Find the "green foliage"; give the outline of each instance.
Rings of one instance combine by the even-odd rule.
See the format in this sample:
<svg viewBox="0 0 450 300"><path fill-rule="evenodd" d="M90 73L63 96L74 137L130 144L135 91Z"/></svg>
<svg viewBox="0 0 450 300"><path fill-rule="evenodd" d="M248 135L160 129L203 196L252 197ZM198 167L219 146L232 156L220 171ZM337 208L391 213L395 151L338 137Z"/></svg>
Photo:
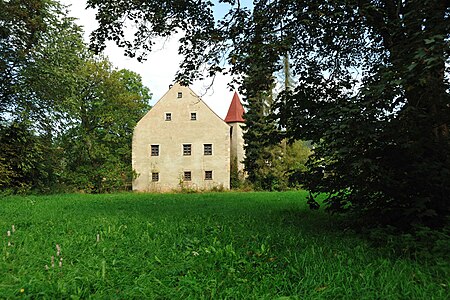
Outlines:
<svg viewBox="0 0 450 300"><path fill-rule="evenodd" d="M0 1L0 21L1 25L0 30L0 122L4 117L3 113L6 111L11 112L19 100L16 90L20 85L21 78L20 74L23 69L31 61L30 54L31 49L39 44L39 36L46 31L45 25L43 18L48 8L46 0L33 0L31 1Z"/></svg>
<svg viewBox="0 0 450 300"><path fill-rule="evenodd" d="M148 110L149 90L144 87L140 76L127 70L115 70L106 59L94 57L83 42L80 29L66 14L65 8L55 1L0 1L0 66L1 70L0 85L0 150L0 187L15 192L55 192L66 189L90 192L103 192L129 189L132 177L131 162L131 137L133 128L137 121Z"/></svg>
<svg viewBox="0 0 450 300"><path fill-rule="evenodd" d="M241 174L239 174L238 165L238 159L236 158L232 159L231 158L230 167L230 185L231 189L238 189L242 187L244 178L241 178Z"/></svg>
<svg viewBox="0 0 450 300"><path fill-rule="evenodd" d="M400 255L418 260L438 260L440 264L444 266L446 261L450 261L450 228L448 227L438 230L433 230L427 227L419 226L415 227L411 232L399 232L397 228L389 226L384 228L376 228L372 229L366 233L369 237L369 239L373 245L381 248L389 249L398 255Z"/></svg>
<svg viewBox="0 0 450 300"><path fill-rule="evenodd" d="M293 75L298 78L293 89L288 89L279 97L276 112L280 124L290 138L313 141L315 149L305 176L307 187L314 193L328 193L327 207L334 212L350 210L371 221L408 226L415 223L423 223L433 226L443 226L450 211L448 196L450 192L450 156L449 127L450 119L449 70L450 6L448 1L386 1L365 0L311 1L254 1L252 10L239 1L223 1L231 7L222 20L212 25L212 2L204 0L192 5L185 1L182 13L177 2L165 1L162 10L151 1L145 6L130 4L110 5L111 1L89 0L90 5L99 9L100 28L94 34L94 44L101 47L108 38L132 51L138 49L148 50L148 38L167 35L169 31L182 30L185 34L179 52L186 55L178 77L190 82L204 65L214 74L224 69L223 60L224 54L228 61L227 72L238 75L235 82L241 83L247 104L246 165L251 181L255 183L254 172L258 167L259 151L264 149L268 136L277 141L272 124L263 118L262 107L264 94L271 90L273 74L283 68L282 58L289 54ZM134 41L126 41L121 30L126 16L138 23L139 33L145 34ZM195 11L202 6L203 12Z"/></svg>
<svg viewBox="0 0 450 300"><path fill-rule="evenodd" d="M60 152L53 144L55 136L64 124L64 106L70 94L73 81L72 74L80 61L79 52L83 46L80 29L66 16L62 6L53 1L1 1L0 6L2 27L0 37L0 119L1 123L0 134L0 146L2 150L0 161L0 180L2 188L14 192L44 192L55 191L59 185L61 161Z"/></svg>
<svg viewBox="0 0 450 300"><path fill-rule="evenodd" d="M347 11L347 7L334 6L333 11L326 9L320 11L328 18L336 18L339 24L352 23L360 25L348 28L319 23L315 25L324 29L324 38L328 36L336 40L315 41L324 51L310 63L301 64L300 68L306 73L293 93L285 93L279 106L281 121L292 136L313 140L315 144L315 150L309 165L307 185L314 193L328 192L330 196L326 202L331 211L351 210L364 215L367 222L386 223L405 227L415 223L423 223L433 226L443 226L450 211L448 198L450 177L448 121L450 116L448 86L445 76L444 61L448 61L448 47L442 40L428 49L426 37L435 35L439 31L448 33L449 7L435 1L399 3L396 10L387 0L384 6L371 1L364 1L354 5L354 9L359 12L359 17ZM333 58L326 53L345 56L337 63L321 62L318 58ZM364 72L358 76L352 76L352 67ZM361 85L359 89L349 90L350 84ZM415 70L415 62L420 62L421 68ZM359 38L356 34L355 27L361 30ZM332 50L336 45L334 41L340 41L339 47ZM315 39L306 33L304 38Z"/></svg>
<svg viewBox="0 0 450 300"><path fill-rule="evenodd" d="M0 39L0 60L2 66L0 92L1 101L0 108L0 120L6 120L15 119L32 121L37 130L48 132L57 128L62 106L69 94L73 79L71 75L75 70L80 60L79 54L84 46L82 40L80 28L74 24L73 20L66 17L63 6L53 1L37 1L2 1L2 16L5 36Z"/></svg>
<svg viewBox="0 0 450 300"><path fill-rule="evenodd" d="M153 195L149 194L69 195L50 196L6 197L0 202L0 294L5 298L118 298L225 299L278 299L282 297L292 299L447 299L449 283L449 261L440 256L417 260L393 251L389 247L373 248L368 241L352 232L339 229L340 217L327 215L322 211L308 211L304 200L306 192L283 193L222 193ZM50 265L52 255L56 266Z"/></svg>
<svg viewBox="0 0 450 300"><path fill-rule="evenodd" d="M18 184L18 187L29 187L30 182L33 178L30 173L36 163L35 154L36 150L32 145L28 146L24 144L24 141L32 140L33 137L26 125L14 123L7 127L2 127L0 139L1 150L0 152L2 164L1 182L2 182L1 188L5 189ZM41 155L40 151L36 154L39 156Z"/></svg>
<svg viewBox="0 0 450 300"><path fill-rule="evenodd" d="M23 122L14 122L0 128L0 189L18 193L25 193L31 191L48 192L52 184L55 184L54 169L49 166L49 161L53 162L53 150L46 137L36 135L33 131L29 123Z"/></svg>
<svg viewBox="0 0 450 300"><path fill-rule="evenodd" d="M62 134L60 144L64 150L65 164L65 170L64 175L68 185L85 192L108 192L129 189L133 175L131 167L131 144L133 129L137 122L149 108L148 101L150 97L148 89L142 85L141 77L135 73L127 70L115 71L107 60L90 58L85 61L77 74L77 83L69 112L68 130Z"/></svg>
<svg viewBox="0 0 450 300"><path fill-rule="evenodd" d="M256 179L255 186L260 189L274 191L286 190L290 188L298 188L302 181L298 176L307 170L305 165L311 153L311 149L302 141L296 141L289 144L284 139L282 142L276 145L267 146L266 148L262 149L258 164L260 167L254 171Z"/></svg>

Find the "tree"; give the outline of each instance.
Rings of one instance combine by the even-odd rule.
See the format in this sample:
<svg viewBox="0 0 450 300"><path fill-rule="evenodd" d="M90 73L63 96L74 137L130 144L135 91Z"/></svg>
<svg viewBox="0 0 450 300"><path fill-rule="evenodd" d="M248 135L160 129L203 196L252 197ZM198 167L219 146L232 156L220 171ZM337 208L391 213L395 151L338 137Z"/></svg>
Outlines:
<svg viewBox="0 0 450 300"><path fill-rule="evenodd" d="M47 179L48 173L44 164L45 161L44 154L48 149L38 136L36 136L30 128L30 124L23 122L13 122L8 126L0 128L0 162L2 166L0 176L0 186L2 190L11 189L18 193L27 192L31 189L37 189L41 190L46 189Z"/></svg>
<svg viewBox="0 0 450 300"><path fill-rule="evenodd" d="M50 111L46 108L51 109L62 101L67 94L70 76L69 74L75 69L79 59L78 54L83 46L80 28L74 24L72 19L66 16L65 8L56 2L48 0L42 0L22 1L0 1L0 21L2 25L0 33L0 95L1 99L0 110L0 120L11 119L28 119L44 127L53 127L43 124L48 121Z"/></svg>
<svg viewBox="0 0 450 300"><path fill-rule="evenodd" d="M14 88L18 80L18 75L20 71L29 61L29 54L32 48L37 45L39 34L45 31L45 26L42 16L46 9L45 1L41 0L33 1L1 1L0 4L0 96L0 117L4 117L4 112L10 112L16 101Z"/></svg>
<svg viewBox="0 0 450 300"><path fill-rule="evenodd" d="M255 170L256 183L257 187L271 191L280 191L292 188L299 188L304 181L302 175L306 170L306 162L311 154L311 150L305 142L299 141L294 141L288 144L285 139L279 143L274 145L270 145L261 150L261 154L258 160L259 169Z"/></svg>
<svg viewBox="0 0 450 300"><path fill-rule="evenodd" d="M67 17L63 6L53 1L0 1L0 21L2 25L0 31L0 111L0 160L1 164L0 173L2 187L17 191L32 189L36 191L47 192L58 184L59 162L58 151L52 146L56 131L61 130L59 126L63 125L64 105L68 100L73 84L71 75L80 61L79 52L83 45L80 28L74 24L72 19Z"/></svg>
<svg viewBox="0 0 450 300"><path fill-rule="evenodd" d="M149 108L148 103L150 96L148 89L142 85L141 77L136 73L126 70L115 70L106 59L91 57L85 61L76 75L77 81L76 88L69 112L68 128L63 134L60 141L60 145L64 152L64 178L66 183L74 189L90 192L105 192L128 189L133 176L131 165L131 140L134 126L137 122Z"/></svg>
<svg viewBox="0 0 450 300"><path fill-rule="evenodd" d="M39 0L25 1L0 1L0 66L1 70L0 79L0 188L16 192L57 192L68 185L73 189L81 189L98 192L119 189L130 183L133 175L131 169L131 136L134 125L148 108L149 90L143 86L140 76L127 70L114 70L108 61L93 56L82 40L82 31L67 15L65 7L52 0Z"/></svg>
<svg viewBox="0 0 450 300"><path fill-rule="evenodd" d="M306 175L306 186L314 193L329 193L326 206L333 211L351 210L379 222L411 224L418 221L435 226L442 225L449 214L450 170L449 129L450 108L449 91L449 27L450 3L445 0L396 0L278 1L256 0L252 10L242 6L240 1L225 1L231 8L224 18L216 23L212 21L212 3L208 1L144 1L145 5L139 2L90 0L88 4L99 9L100 28L94 33L93 42L100 49L106 39L113 39L126 48L127 53L140 49L147 50L150 37L167 35L173 31L184 31L180 52L185 55L178 77L188 82L193 80L200 65L207 65L211 73L224 70L226 66L220 64L225 54L229 64L229 72L240 75L245 97L251 107L253 98L270 87L273 72L281 69L280 57L289 52L292 63L292 71L298 79L293 89L280 94L277 112L280 124L292 138L311 140L315 146ZM123 18L128 18L138 23L138 39L126 42L123 33ZM258 120L247 116L249 125Z"/></svg>

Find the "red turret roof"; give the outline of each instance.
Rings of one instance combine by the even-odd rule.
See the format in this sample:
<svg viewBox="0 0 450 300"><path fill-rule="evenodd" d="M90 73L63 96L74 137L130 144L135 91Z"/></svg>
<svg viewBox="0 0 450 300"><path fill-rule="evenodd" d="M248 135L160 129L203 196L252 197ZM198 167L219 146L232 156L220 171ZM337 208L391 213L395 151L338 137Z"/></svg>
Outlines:
<svg viewBox="0 0 450 300"><path fill-rule="evenodd" d="M225 120L226 123L241 122L245 122L244 118L243 120L244 109L239 98L238 94L235 92L232 100L226 117Z"/></svg>

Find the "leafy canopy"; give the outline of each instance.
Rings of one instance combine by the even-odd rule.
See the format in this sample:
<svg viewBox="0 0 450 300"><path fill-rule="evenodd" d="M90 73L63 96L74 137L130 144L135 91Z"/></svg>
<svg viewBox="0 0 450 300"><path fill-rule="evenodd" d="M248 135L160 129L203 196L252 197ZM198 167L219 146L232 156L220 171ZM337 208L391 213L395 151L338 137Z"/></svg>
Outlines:
<svg viewBox="0 0 450 300"><path fill-rule="evenodd" d="M215 22L213 18L213 3L209 1L107 1L89 0L89 5L98 9L99 29L94 32L92 41L96 49L103 49L105 40L115 40L130 55L151 49L151 39L156 36L165 36L181 30L185 35L181 40L180 53L185 55L177 78L188 83L199 76L199 68L206 65L211 74L225 69L236 76L236 82L240 83L249 107L248 130L261 121L257 111L262 108L260 99L273 85L273 74L282 68L282 57L289 53L292 70L297 79L293 88L282 93L275 110L278 124L284 128L289 137L311 140L315 147L304 176L305 183L312 193L326 192L330 195L326 202L328 208L337 211L349 209L373 217L373 221L408 224L422 222L437 226L444 222L449 213L450 176L449 139L450 104L449 95L449 28L450 2L445 0L394 0L280 1L254 0L252 9L242 6L240 1L226 0L218 2L229 4L230 9L222 19ZM126 40L124 20L133 21L137 30L134 40ZM265 137L247 137L248 146L256 139ZM265 129L260 126L255 135L264 134ZM258 151L255 147L249 146L246 152Z"/></svg>
<svg viewBox="0 0 450 300"><path fill-rule="evenodd" d="M143 85L140 76L128 70L117 70L103 57L94 56L87 48L82 39L82 31L67 15L67 9L57 2L50 0L12 0L0 2L0 187L1 191L24 192L32 191L43 192L57 192L69 189L93 192L106 191L128 188L133 175L131 168L131 138L134 125L149 108L148 101L151 93Z"/></svg>

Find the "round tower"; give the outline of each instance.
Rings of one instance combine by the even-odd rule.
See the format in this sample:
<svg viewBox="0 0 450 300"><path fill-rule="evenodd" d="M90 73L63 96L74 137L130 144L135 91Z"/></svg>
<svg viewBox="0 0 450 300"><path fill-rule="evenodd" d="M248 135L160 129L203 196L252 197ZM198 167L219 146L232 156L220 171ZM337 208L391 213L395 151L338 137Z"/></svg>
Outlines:
<svg viewBox="0 0 450 300"><path fill-rule="evenodd" d="M231 170L235 169L238 173L240 179L244 178L244 165L243 161L245 157L244 145L243 130L242 126L246 123L243 117L244 113L244 109L239 98L238 94L235 92L230 105L228 112L226 116L225 121L230 127L230 154Z"/></svg>

